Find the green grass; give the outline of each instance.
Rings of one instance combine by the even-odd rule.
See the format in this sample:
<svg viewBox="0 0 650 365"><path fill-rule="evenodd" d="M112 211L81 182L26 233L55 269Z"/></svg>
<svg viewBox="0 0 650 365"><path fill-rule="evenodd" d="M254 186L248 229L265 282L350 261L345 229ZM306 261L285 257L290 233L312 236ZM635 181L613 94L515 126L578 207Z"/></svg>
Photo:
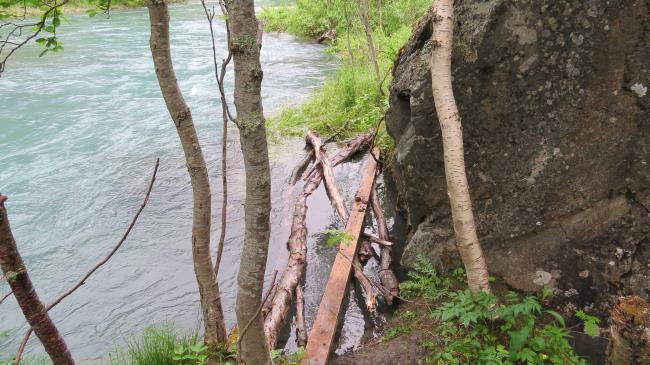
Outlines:
<svg viewBox="0 0 650 365"><path fill-rule="evenodd" d="M182 348L188 348L202 342L196 333L188 334L183 333L167 322L166 324L148 327L144 329L140 337L128 341L125 349L115 349L109 353L110 364L115 365L179 365L180 361L174 360L175 349Z"/></svg>
<svg viewBox="0 0 650 365"><path fill-rule="evenodd" d="M299 107L287 109L268 121L271 135L277 138L286 135L303 136L307 129L314 129L326 138L342 129L341 137L345 138L363 132L377 125L388 107L388 89L391 79L391 70L400 49L406 42L411 33L411 25L430 7L430 1L416 0L384 0L380 10L375 2L369 2L371 6L369 14L380 71L380 79L375 75L368 53L366 36L359 14L357 1L347 0L334 0L326 2L303 0L297 0L293 6L286 5L263 9L260 15L267 31L287 32L296 35L313 39L328 29L335 29L338 36L330 45L329 51L340 56L341 64L338 70L327 79L322 87L306 102ZM392 150L392 142L381 127L378 143L384 150Z"/></svg>

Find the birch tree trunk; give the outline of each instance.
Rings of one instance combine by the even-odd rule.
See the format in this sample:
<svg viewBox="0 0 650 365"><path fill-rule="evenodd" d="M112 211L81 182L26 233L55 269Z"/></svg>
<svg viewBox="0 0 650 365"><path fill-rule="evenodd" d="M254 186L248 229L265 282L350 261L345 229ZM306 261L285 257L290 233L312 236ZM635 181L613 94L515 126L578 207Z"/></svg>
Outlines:
<svg viewBox="0 0 650 365"><path fill-rule="evenodd" d="M204 326L205 345L214 350L219 343L225 343L226 337L226 332L218 284L210 252L211 196L207 167L193 122L191 112L182 95L174 72L170 50L169 25L169 16L167 2L163 0L151 0L148 5L151 28L150 46L159 84L168 110L177 130L185 156L187 169L190 176L193 193L192 249L194 268L198 283Z"/></svg>
<svg viewBox="0 0 650 365"><path fill-rule="evenodd" d="M235 87L234 100L237 112L237 123L240 133L240 139L246 174L245 227L245 236L238 277L238 291L236 307L237 322L241 324L252 322L241 340L240 354L243 362L250 365L259 365L271 363L270 350L267 346L263 329L263 319L255 314L261 304L270 233L270 213L271 209L270 186L270 171L265 124L261 99L261 85L263 74L260 63L261 29L255 15L254 0L234 0L227 2L231 29L231 38L230 49L234 58Z"/></svg>
<svg viewBox="0 0 650 365"><path fill-rule="evenodd" d="M38 337L54 365L73 365L74 362L66 344L55 325L49 316L45 307L38 297L16 245L15 240L11 231L7 213L4 203L8 198L0 194L0 265L5 276L24 315L29 324Z"/></svg>
<svg viewBox="0 0 650 365"><path fill-rule="evenodd" d="M477 235L465 167L462 128L461 121L453 93L451 70L451 61L453 41L453 0L433 0L433 7L434 16L433 35L434 45L431 58L431 69L433 96L442 134L446 178L449 197L457 246L467 274L469 288L473 292L490 292L487 267Z"/></svg>
<svg viewBox="0 0 650 365"><path fill-rule="evenodd" d="M369 53L369 57L373 65L376 79L378 83L381 82L381 75L378 62L376 47L375 49L372 33L372 28L370 24L368 0L361 0L361 16L364 27L365 34L367 39ZM380 91L383 95L383 91L380 85Z"/></svg>

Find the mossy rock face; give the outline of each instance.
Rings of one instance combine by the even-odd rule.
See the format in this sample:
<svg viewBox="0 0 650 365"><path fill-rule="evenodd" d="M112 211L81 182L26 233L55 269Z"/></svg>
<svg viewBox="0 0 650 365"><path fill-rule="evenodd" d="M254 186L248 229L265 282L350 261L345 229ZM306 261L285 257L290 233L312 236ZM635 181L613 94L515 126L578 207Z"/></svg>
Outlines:
<svg viewBox="0 0 650 365"><path fill-rule="evenodd" d="M650 97L647 92L650 81L650 0L607 1L503 0L466 0L457 2L453 64L454 90L463 122L467 169L479 231L491 271L505 278L515 289L536 290L540 272L553 274L551 284L569 296L575 306L602 305L603 310L611 305L610 295L637 294L647 299L650 292L650 217ZM397 146L392 172L412 244L406 248L402 262L408 266L417 253L426 253L443 268L457 262L450 222L440 132L432 97L429 64L432 45L431 13L418 23L395 65L386 125Z"/></svg>

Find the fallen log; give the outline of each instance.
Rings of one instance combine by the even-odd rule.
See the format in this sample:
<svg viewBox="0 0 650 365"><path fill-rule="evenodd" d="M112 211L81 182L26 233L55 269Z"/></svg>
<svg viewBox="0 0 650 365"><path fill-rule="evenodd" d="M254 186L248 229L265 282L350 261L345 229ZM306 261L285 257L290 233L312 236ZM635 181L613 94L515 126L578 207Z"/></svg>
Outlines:
<svg viewBox="0 0 650 365"><path fill-rule="evenodd" d="M299 180L301 174L303 173L314 158L314 153L313 149L310 149L305 156L293 170L291 176L288 183L292 186Z"/></svg>
<svg viewBox="0 0 650 365"><path fill-rule="evenodd" d="M362 231L371 191L376 177L377 161L371 157L366 162L363 171L361 183L351 210L351 215L347 221L345 232L353 237L350 245L344 244L340 245L321 302L317 316L310 334L310 340L307 344L306 356L300 364L325 365L329 358L331 345L334 339L344 297L346 293L356 251L358 239Z"/></svg>
<svg viewBox="0 0 650 365"><path fill-rule="evenodd" d="M275 292L268 308L264 323L264 329L269 349L274 349L278 335L284 324L295 289L303 276L306 262L307 246L306 242L307 230L305 221L307 212L307 199L318 187L323 179L323 172L319 169L310 175L301 192L295 201L292 219L291 233L287 242L287 248L290 253L287 266L275 288ZM331 165L336 166L347 160L360 151L367 149L371 144L374 137L374 131L369 131L369 133L359 136L349 143L332 159Z"/></svg>
<svg viewBox="0 0 650 365"><path fill-rule="evenodd" d="M315 159L321 167L322 173L324 177L325 185L332 204L343 221L347 221L348 215L346 208L335 181L331 162L325 151L320 137L314 131L308 131L307 136L307 141L312 147L315 155Z"/></svg>
<svg viewBox="0 0 650 365"><path fill-rule="evenodd" d="M368 277L363 273L362 264L358 257L356 258L353 264L354 274L355 279L359 284L363 291L367 309L373 312L376 308L377 296L378 292L377 291Z"/></svg>
<svg viewBox="0 0 650 365"><path fill-rule="evenodd" d="M384 288L386 293L385 298L388 305L392 305L394 298L399 296L399 284L395 275L391 268L392 260L392 244L388 245L381 245L380 252L380 269L378 274L380 279L381 284ZM376 188L373 188L371 195L371 203L373 212L377 223L379 238L382 241L389 239L389 235L386 220L382 210L380 200Z"/></svg>
<svg viewBox="0 0 650 365"><path fill-rule="evenodd" d="M375 129L370 129L367 133L357 137L347 142L345 147L343 151L348 150L357 151L366 150L371 146L376 135ZM305 175L304 180L307 182L318 169L316 164L313 165ZM340 152L332 159L332 165L336 166L342 162L341 158L345 155Z"/></svg>
<svg viewBox="0 0 650 365"><path fill-rule="evenodd" d="M331 202L342 221L347 222L349 217L346 207L340 194L333 174L329 159L324 150L319 137L315 132L309 131L307 135L307 142L312 145L316 160L320 166L324 175L325 185ZM359 270L355 270L355 279L357 278L364 294L367 308L372 311L376 308L376 298L377 294L367 277L360 271L361 275L359 275ZM355 269L358 268L356 264L365 265L372 255L372 247L369 241L364 240L359 244L360 248L356 258Z"/></svg>
<svg viewBox="0 0 650 365"><path fill-rule="evenodd" d="M296 333L297 343L298 347L303 347L307 345L308 339L305 320L304 315L304 299L303 290L299 284L296 288Z"/></svg>
<svg viewBox="0 0 650 365"><path fill-rule="evenodd" d="M393 245L393 243L380 238L372 234L368 233L364 233L363 236L367 238L371 241L378 244L379 245L390 247L394 246Z"/></svg>

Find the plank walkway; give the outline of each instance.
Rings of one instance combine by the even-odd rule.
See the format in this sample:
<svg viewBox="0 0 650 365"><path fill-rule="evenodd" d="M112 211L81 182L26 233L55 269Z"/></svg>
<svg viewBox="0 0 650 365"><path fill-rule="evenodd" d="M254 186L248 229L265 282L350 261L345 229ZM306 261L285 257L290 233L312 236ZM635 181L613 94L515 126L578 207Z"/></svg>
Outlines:
<svg viewBox="0 0 650 365"><path fill-rule="evenodd" d="M355 257L360 234L361 234L371 192L373 188L376 176L377 162L372 156L368 156L363 171L362 179L352 207L345 231L354 238L351 245L341 244L335 259L316 318L307 343L306 354L300 365L326 365L329 358L331 347L334 340L344 297L346 293L352 269L353 259ZM373 152L376 156L380 155L376 148Z"/></svg>

